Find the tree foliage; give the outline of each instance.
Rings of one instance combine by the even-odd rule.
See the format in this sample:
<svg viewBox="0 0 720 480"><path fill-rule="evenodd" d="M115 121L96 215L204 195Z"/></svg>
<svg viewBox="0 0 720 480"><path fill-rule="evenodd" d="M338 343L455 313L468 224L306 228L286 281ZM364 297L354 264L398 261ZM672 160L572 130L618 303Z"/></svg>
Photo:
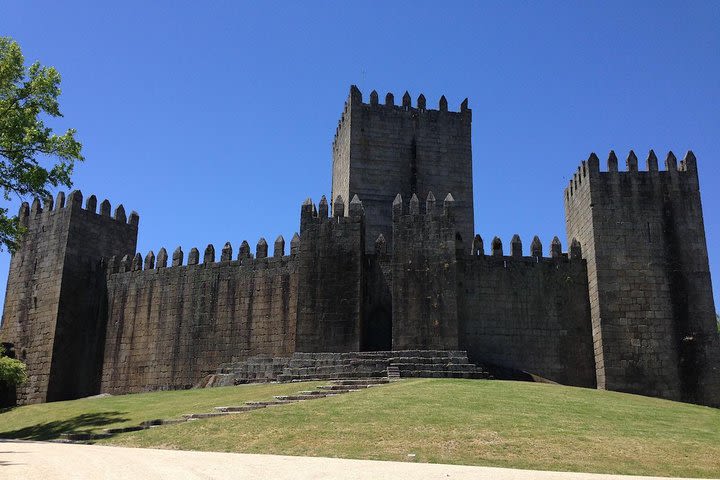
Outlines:
<svg viewBox="0 0 720 480"><path fill-rule="evenodd" d="M7 37L0 37L0 187L7 202L14 196L24 199L30 197L45 198L50 195L48 188L62 186L71 187L71 176L75 162L84 160L81 154L82 145L75 139L75 129L69 129L62 135L55 134L51 128L45 125L43 118L52 117L62 117L57 99L60 94L60 74L52 67L45 67L36 62L26 68L19 44ZM8 216L8 209L0 207L0 250L4 247L13 252L23 230L16 216Z"/></svg>
<svg viewBox="0 0 720 480"><path fill-rule="evenodd" d="M20 361L6 356L3 347L0 345L0 386L6 386L10 387L19 386L27 380L26 371L26 365Z"/></svg>

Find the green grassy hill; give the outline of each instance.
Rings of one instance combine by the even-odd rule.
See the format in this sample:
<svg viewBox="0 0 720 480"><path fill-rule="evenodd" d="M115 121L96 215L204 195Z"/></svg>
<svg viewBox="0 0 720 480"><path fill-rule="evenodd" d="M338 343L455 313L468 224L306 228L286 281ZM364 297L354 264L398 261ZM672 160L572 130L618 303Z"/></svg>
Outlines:
<svg viewBox="0 0 720 480"><path fill-rule="evenodd" d="M415 454L415 461L572 471L677 476L720 477L720 410L632 395L543 384L512 382L435 379L412 379L339 396L258 410L251 412L121 434L99 442L104 444L147 447L394 460L407 460L409 454ZM129 395L22 407L0 414L0 437L47 439L69 429L98 431L109 426L133 424L153 418L167 418L193 412L211 411L213 406L236 404L311 388L313 384L280 384Z"/></svg>

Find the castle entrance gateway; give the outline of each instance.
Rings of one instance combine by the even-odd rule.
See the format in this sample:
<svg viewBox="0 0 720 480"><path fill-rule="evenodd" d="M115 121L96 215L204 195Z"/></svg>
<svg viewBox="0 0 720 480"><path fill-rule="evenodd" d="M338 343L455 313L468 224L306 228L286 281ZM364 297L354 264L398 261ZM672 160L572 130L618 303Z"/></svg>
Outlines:
<svg viewBox="0 0 720 480"><path fill-rule="evenodd" d="M390 351L392 348L392 315L390 310L384 307L377 307L368 315L363 325L361 351Z"/></svg>

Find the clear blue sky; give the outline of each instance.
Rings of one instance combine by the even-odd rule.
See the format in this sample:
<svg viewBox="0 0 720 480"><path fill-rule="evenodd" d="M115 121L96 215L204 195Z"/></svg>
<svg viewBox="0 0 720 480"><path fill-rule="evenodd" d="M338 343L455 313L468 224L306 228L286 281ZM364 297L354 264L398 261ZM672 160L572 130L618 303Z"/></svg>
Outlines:
<svg viewBox="0 0 720 480"><path fill-rule="evenodd" d="M720 295L720 2L490 2L156 2L1 1L0 34L14 37L22 46L27 60L55 66L63 76L61 104L65 117L56 126L77 128L87 161L77 168L74 180L86 197L92 193L140 213L139 250L215 245L217 251L228 240L236 250L244 238L254 245L262 235L270 242L280 233L288 240L298 228L300 203L330 192L332 139L350 84L357 84L367 98L370 91L419 94L423 92L433 107L443 93L454 110L466 96L472 109L476 230L487 240L498 234L506 243L517 232L528 250L533 235L538 234L547 248L553 235L565 239L562 191L578 164L594 150L604 160L611 148L623 159L634 148L642 165L650 147L663 159L669 149L679 157L692 148L698 159L716 306ZM0 298L3 298L10 254L0 252Z"/></svg>

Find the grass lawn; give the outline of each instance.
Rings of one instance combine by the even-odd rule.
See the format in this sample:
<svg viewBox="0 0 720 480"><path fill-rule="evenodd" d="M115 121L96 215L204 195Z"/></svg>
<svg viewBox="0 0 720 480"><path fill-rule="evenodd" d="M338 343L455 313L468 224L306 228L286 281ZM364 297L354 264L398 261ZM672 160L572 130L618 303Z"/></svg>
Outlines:
<svg viewBox="0 0 720 480"><path fill-rule="evenodd" d="M258 384L191 390L181 390L134 394L31 405L16 408L0 413L0 438L14 438L36 440L58 439L61 433L76 432L101 432L107 428L134 426L145 420L177 418L186 413L212 412L214 406L240 405L247 401L260 401L272 399L272 395L281 395L293 393L303 389L313 389L319 382L288 384Z"/></svg>
<svg viewBox="0 0 720 480"><path fill-rule="evenodd" d="M418 461L554 470L675 476L720 477L720 410L632 395L543 384L513 382L434 379L413 379L340 396L259 410L241 414L122 434L98 443L126 446L394 460L406 460L412 452ZM90 412L112 412L138 421L157 416L155 409L173 410L170 404L183 403L175 412L196 411L227 403L228 395L257 400L261 391L269 395L271 389L299 390L307 387L287 384L157 393L24 407L0 415L0 436L8 436L8 423L16 430L60 418L74 418ZM32 409L43 408L43 418L38 417ZM130 413L130 408L141 406L141 411Z"/></svg>

